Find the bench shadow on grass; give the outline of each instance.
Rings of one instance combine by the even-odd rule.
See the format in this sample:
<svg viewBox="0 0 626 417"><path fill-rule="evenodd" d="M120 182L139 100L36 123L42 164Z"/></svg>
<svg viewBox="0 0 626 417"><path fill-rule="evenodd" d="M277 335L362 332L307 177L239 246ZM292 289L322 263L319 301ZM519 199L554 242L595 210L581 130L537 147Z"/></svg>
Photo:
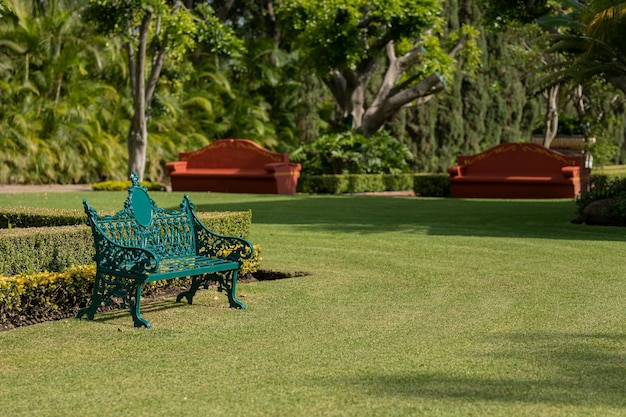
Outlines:
<svg viewBox="0 0 626 417"><path fill-rule="evenodd" d="M495 354L491 351L483 355L486 362L493 360L515 361L520 364L519 372L503 372L506 376L493 378L464 376L472 372L471 367L445 373L410 371L398 374L379 374L359 376L339 381L348 388L379 398L385 396L401 399L424 398L439 400L461 400L468 403L481 402L536 404L558 406L602 406L614 408L626 408L626 392L623 385L626 380L626 357L622 352L626 334L600 334L533 333L499 336L495 343L510 346L509 350Z"/></svg>
<svg viewBox="0 0 626 417"><path fill-rule="evenodd" d="M589 226L571 223L577 215L574 201L569 199L545 200L502 200L435 198L362 196L323 196L298 195L273 197L251 197L249 201L219 202L212 204L196 204L197 211L252 211L252 224L294 225L301 230L326 231L352 233L376 233L388 231L402 231L443 236L523 237L549 239L626 241L626 235L620 227Z"/></svg>
<svg viewBox="0 0 626 417"><path fill-rule="evenodd" d="M163 311L175 308L189 307L189 304L184 300L180 302L174 300L182 288L178 288L169 291L161 292L151 296L142 297L141 310L142 315L153 312ZM99 309L94 318L94 322L108 323L114 321L116 325L134 327L129 309L120 307L119 301L110 306ZM270 281L309 276L311 273L304 271L281 271L260 269L254 273L245 275L238 280L238 288L241 288L241 284L260 281ZM216 302L198 302L198 299L194 299L193 306L198 306L207 308L224 309L230 308L227 301L225 293L221 293L214 291L213 299ZM208 291L215 290L215 284L211 284ZM122 323L117 320L129 320L129 323ZM200 289L198 295L205 291L205 289Z"/></svg>

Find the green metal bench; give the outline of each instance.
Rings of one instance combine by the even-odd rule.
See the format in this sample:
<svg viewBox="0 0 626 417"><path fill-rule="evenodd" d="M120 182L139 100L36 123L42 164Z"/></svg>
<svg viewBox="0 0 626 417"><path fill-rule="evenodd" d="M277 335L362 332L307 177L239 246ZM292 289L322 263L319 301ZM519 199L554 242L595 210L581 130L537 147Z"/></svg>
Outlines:
<svg viewBox="0 0 626 417"><path fill-rule="evenodd" d="M151 323L140 315L142 285L149 282L187 277L192 277L190 288L177 296L177 303L185 297L190 305L197 290L212 281L218 282L218 290L226 292L231 308L245 309L245 305L236 298L237 274L243 260L253 256L253 246L243 238L217 235L201 223L188 196L184 196L179 210L171 211L159 208L139 182L138 178L133 172L124 209L113 215L100 216L84 199L84 205L88 223L92 230L95 247L96 274L91 302L89 306L78 311L78 319L85 315L92 321L96 310L104 303L110 305L114 297L122 300L122 307L129 307L136 327L151 327Z"/></svg>

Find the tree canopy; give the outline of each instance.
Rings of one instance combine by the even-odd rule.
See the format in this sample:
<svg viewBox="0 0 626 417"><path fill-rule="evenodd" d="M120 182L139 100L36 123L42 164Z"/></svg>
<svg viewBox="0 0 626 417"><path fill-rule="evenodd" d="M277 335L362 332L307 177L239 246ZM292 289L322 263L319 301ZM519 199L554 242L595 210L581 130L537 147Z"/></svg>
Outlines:
<svg viewBox="0 0 626 417"><path fill-rule="evenodd" d="M447 33L440 2L435 0L375 0L287 0L282 2L277 12L281 27L290 41L289 46L302 50L307 64L313 67L329 88L349 125L367 136L376 132L400 109L408 105L424 103L445 88L460 63L464 63L472 68L478 64L479 52L475 44L476 31L467 25L455 33ZM372 83L377 73L382 77L377 84ZM462 59L457 61L457 55L462 49ZM366 94L369 90L373 97L369 101Z"/></svg>

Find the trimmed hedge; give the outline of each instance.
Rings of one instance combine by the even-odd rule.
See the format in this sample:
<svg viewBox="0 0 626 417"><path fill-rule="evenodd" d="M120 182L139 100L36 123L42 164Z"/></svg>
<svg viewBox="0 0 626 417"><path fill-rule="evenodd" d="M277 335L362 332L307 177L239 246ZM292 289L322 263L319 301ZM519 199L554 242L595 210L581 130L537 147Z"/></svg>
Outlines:
<svg viewBox="0 0 626 417"><path fill-rule="evenodd" d="M298 191L307 193L320 194L332 194L355 193L413 190L417 196L430 197L451 197L451 189L447 174L343 174L341 175L331 175L303 176L298 183Z"/></svg>
<svg viewBox="0 0 626 417"><path fill-rule="evenodd" d="M299 192L319 194L331 194L354 193L411 190L413 185L412 174L342 174L338 175L326 175L304 176L299 180L298 187Z"/></svg>
<svg viewBox="0 0 626 417"><path fill-rule="evenodd" d="M83 210L67 209L59 209L24 207L0 207L0 229L27 228L61 226L84 225L86 221L86 216ZM251 224L251 211L246 212L195 212L200 220L210 229L219 234L237 236L246 238L249 236ZM114 214L113 210L99 213L102 214Z"/></svg>
<svg viewBox="0 0 626 417"><path fill-rule="evenodd" d="M582 191L580 195L576 197L575 201L578 215L573 221L575 223L582 223L586 220L583 215L585 208L592 203L603 200L602 205L599 209L604 220L603 224L617 226L626 226L626 177L602 174L595 174L590 176L590 184L588 189Z"/></svg>
<svg viewBox="0 0 626 417"><path fill-rule="evenodd" d="M90 299L93 287L95 272L95 265L85 265L68 268L64 273L42 272L32 275L22 274L11 277L0 276L0 328L8 328L22 326L47 320L58 319L74 315L79 307L85 306Z"/></svg>
<svg viewBox="0 0 626 417"><path fill-rule="evenodd" d="M30 274L45 271L61 272L69 266L87 264L93 260L94 251L92 234L90 228L85 225L78 226L65 226L9 229L0 230L0 275L13 275L23 273Z"/></svg>
<svg viewBox="0 0 626 417"><path fill-rule="evenodd" d="M416 174L413 178L413 190L417 196L428 197L451 197L451 188L448 174Z"/></svg>
<svg viewBox="0 0 626 417"><path fill-rule="evenodd" d="M0 208L0 240L0 328L10 328L52 319L57 319L74 315L78 307L85 306L90 299L95 275L95 266L92 262L94 251L93 238L90 228L86 225L84 212L77 210L63 210L16 207ZM251 211L245 212L197 212L199 219L210 229L218 234L248 238L251 226ZM188 279L179 279L146 284L143 294L149 296L174 288L182 288L188 285ZM256 272L261 261L260 246L255 245L255 254L252 259L244 261L240 272L241 276Z"/></svg>
<svg viewBox="0 0 626 417"><path fill-rule="evenodd" d="M204 225L214 232L221 235L243 237L241 238L249 239L252 221L252 212L250 210L246 212L196 212L197 216Z"/></svg>
<svg viewBox="0 0 626 417"><path fill-rule="evenodd" d="M83 225L21 228L15 228L0 230L0 274L9 275L47 271L59 272L72 265L86 264L92 261L94 254L93 238L89 226ZM248 238L251 226L251 211L246 212L201 212L197 215L207 227L218 234ZM62 217L56 219L47 212L44 219L39 219L34 214L29 217L35 224L46 223L62 223L66 221L70 222L71 217ZM79 219L83 221L84 213L79 217L74 217L75 221ZM17 216L23 220L27 216Z"/></svg>
<svg viewBox="0 0 626 417"><path fill-rule="evenodd" d="M85 212L81 210L71 209L58 209L44 208L22 207L0 207L0 229L15 228L50 227L51 226L65 226L85 224L86 218Z"/></svg>
<svg viewBox="0 0 626 417"><path fill-rule="evenodd" d="M93 183L91 188L95 191L123 191L128 189L132 185L131 181L103 181L105 182ZM162 184L144 181L140 181L140 185L144 187L149 191L165 191L167 190L166 186Z"/></svg>

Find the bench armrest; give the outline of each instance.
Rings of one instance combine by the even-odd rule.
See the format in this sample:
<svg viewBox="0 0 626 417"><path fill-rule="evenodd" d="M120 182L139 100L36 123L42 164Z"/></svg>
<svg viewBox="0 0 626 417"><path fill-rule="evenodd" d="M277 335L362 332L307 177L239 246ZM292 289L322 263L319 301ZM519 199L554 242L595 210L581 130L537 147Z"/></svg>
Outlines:
<svg viewBox="0 0 626 417"><path fill-rule="evenodd" d="M217 234L206 227L198 218L195 211L191 211L193 218L193 223L197 241L198 255L220 258L242 263L244 259L250 259L254 254L254 249L252 244L245 239L232 236L225 236Z"/></svg>
<svg viewBox="0 0 626 417"><path fill-rule="evenodd" d="M183 172L187 170L187 161L177 161L175 162L167 162L166 165L166 169L170 174L174 172Z"/></svg>
<svg viewBox="0 0 626 417"><path fill-rule="evenodd" d="M295 163L289 163L279 162L277 163L268 163L264 165L265 170L269 173L284 172L295 173L301 171L301 164Z"/></svg>
<svg viewBox="0 0 626 417"><path fill-rule="evenodd" d="M581 168L577 166L566 166L561 169L563 176L567 178L579 177L581 174Z"/></svg>
<svg viewBox="0 0 626 417"><path fill-rule="evenodd" d="M143 275L157 271L159 267L159 259L155 253L147 249L125 246L117 244L104 235L97 226L92 227L96 251L94 258L98 267L113 271L117 271L134 275Z"/></svg>
<svg viewBox="0 0 626 417"><path fill-rule="evenodd" d="M466 173L467 167L464 165L457 165L455 166L451 166L447 168L447 172L448 172L450 176L462 176Z"/></svg>

